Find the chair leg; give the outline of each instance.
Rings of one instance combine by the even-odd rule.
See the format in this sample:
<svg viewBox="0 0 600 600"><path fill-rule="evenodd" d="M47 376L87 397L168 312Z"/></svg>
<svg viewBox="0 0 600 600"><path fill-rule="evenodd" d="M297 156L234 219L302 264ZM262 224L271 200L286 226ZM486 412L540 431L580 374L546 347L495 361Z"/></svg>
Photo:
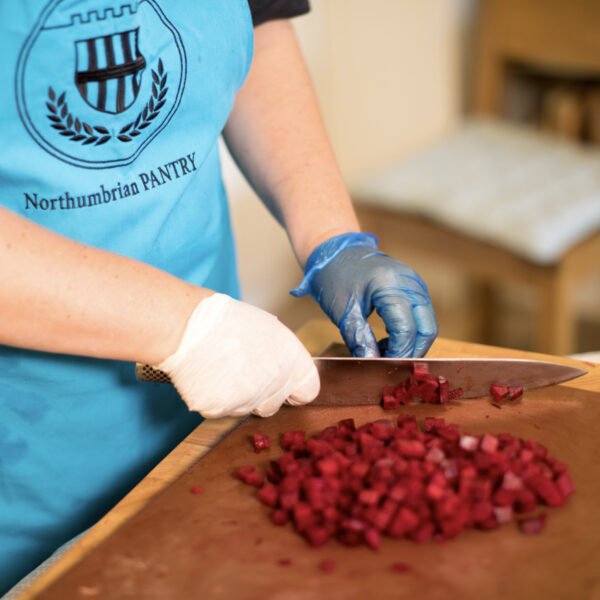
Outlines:
<svg viewBox="0 0 600 600"><path fill-rule="evenodd" d="M494 287L489 281L477 278L473 279L469 282L469 291L471 311L471 316L474 338L478 343L489 344L494 344L494 322L497 317L495 307Z"/></svg>
<svg viewBox="0 0 600 600"><path fill-rule="evenodd" d="M571 295L571 287L560 266L546 270L540 277L538 282L539 306L536 325L536 350L540 352L557 355L565 355L575 352L575 328L576 324Z"/></svg>

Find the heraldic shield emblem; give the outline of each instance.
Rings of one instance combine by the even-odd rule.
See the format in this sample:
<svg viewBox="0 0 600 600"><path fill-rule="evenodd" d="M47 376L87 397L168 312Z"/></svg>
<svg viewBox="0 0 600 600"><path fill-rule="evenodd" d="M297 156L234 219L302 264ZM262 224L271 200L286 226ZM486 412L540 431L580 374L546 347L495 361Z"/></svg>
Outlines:
<svg viewBox="0 0 600 600"><path fill-rule="evenodd" d="M16 74L16 93L20 116L28 131L39 145L54 156L72 165L89 168L108 168L131 163L165 127L178 108L185 85L187 64L185 51L179 32L161 9L157 0L141 0L127 3L96 0L51 0L45 7L21 51Z"/></svg>
<svg viewBox="0 0 600 600"><path fill-rule="evenodd" d="M94 108L100 111L115 114L120 113L129 108L137 98L140 87L142 73L147 63L138 48L138 29L76 41L76 85L83 99Z"/></svg>

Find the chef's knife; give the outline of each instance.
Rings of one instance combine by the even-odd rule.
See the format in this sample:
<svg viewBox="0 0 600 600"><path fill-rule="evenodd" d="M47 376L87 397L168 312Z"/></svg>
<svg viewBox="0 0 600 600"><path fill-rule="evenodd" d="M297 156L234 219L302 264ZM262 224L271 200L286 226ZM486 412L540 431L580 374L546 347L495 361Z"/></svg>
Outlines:
<svg viewBox="0 0 600 600"><path fill-rule="evenodd" d="M314 357L321 381L321 392L311 405L354 405L377 404L381 402L383 387L391 385L398 385L411 375L416 362L426 366L430 374L448 379L450 389L462 388L462 398L475 398L489 395L491 383L522 386L525 391L563 382L585 374L585 370L553 362L523 359L473 358L353 358L351 357ZM152 366L136 364L136 374L139 380L169 382L168 375Z"/></svg>

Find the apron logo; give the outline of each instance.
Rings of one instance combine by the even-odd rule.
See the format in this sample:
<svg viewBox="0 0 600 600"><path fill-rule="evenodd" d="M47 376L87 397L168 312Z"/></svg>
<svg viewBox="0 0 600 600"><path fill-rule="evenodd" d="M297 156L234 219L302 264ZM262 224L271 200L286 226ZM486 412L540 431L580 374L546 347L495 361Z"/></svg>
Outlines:
<svg viewBox="0 0 600 600"><path fill-rule="evenodd" d="M19 113L26 128L39 145L54 156L72 165L90 168L107 168L131 163L168 123L179 105L185 84L186 70L186 55L179 33L165 16L155 0L142 0L138 2L106 7L101 0L82 0L80 11L73 13L71 0L52 0L46 6L20 54L16 79L16 90ZM64 69L70 62L72 66L70 75Z"/></svg>
<svg viewBox="0 0 600 600"><path fill-rule="evenodd" d="M140 87L141 74L147 64L138 47L138 29L99 37L80 40L75 43L76 51L76 71L75 80L79 91L83 99L94 108L100 111L115 114L123 112L136 100ZM99 68L99 63L106 65Z"/></svg>

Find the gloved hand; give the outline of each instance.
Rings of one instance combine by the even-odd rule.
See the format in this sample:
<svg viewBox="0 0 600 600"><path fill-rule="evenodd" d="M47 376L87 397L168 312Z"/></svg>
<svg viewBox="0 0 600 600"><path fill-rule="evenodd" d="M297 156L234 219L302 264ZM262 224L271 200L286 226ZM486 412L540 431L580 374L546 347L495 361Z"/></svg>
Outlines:
<svg viewBox="0 0 600 600"><path fill-rule="evenodd" d="M304 404L313 400L319 392L319 377L310 354L295 335L274 316L260 309L222 294L213 294L199 303L189 320L177 351L159 364L158 368L167 373L189 408L199 412L205 417L214 418L228 415L239 416L251 413L265 417L273 415L284 402L295 405Z"/></svg>
<svg viewBox="0 0 600 600"><path fill-rule="evenodd" d="M411 268L378 251L376 236L366 233L346 233L332 238L318 246L311 254L307 262L303 281L291 294L304 297L308 292L341 331L342 337L355 357L376 357L380 355L376 339L367 321L368 316L375 310L382 319L389 334L387 357L424 356L436 337L438 328L426 285Z"/></svg>

